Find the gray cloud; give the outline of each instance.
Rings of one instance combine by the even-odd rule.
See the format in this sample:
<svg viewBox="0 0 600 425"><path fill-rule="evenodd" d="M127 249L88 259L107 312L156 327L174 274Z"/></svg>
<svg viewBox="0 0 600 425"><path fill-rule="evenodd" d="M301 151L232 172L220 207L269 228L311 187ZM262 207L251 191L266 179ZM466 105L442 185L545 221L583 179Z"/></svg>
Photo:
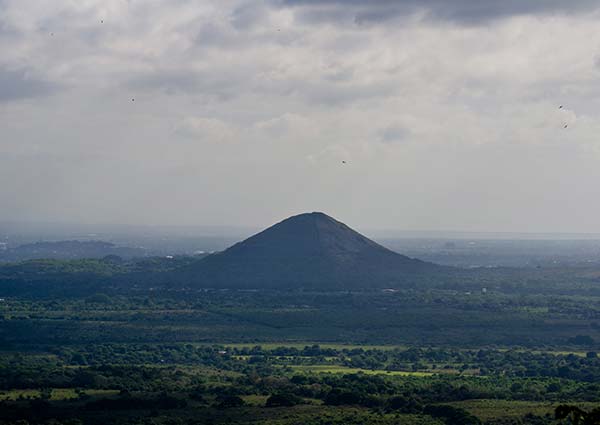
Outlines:
<svg viewBox="0 0 600 425"><path fill-rule="evenodd" d="M379 132L380 140L384 143L400 143L406 141L411 134L409 130L405 128L397 126L391 126L386 128L385 128Z"/></svg>
<svg viewBox="0 0 600 425"><path fill-rule="evenodd" d="M126 81L124 85L135 91L159 90L169 95L186 95L212 97L222 101L230 100L244 93L249 88L242 84L244 75L251 77L242 70L230 69L223 69L220 73L212 70L194 70L187 67L183 67L179 69L159 69L152 71L139 73Z"/></svg>
<svg viewBox="0 0 600 425"><path fill-rule="evenodd" d="M0 69L0 102L7 101L44 96L48 95L56 91L59 87L58 85L29 76L28 72L22 69L16 70Z"/></svg>
<svg viewBox="0 0 600 425"><path fill-rule="evenodd" d="M295 94L304 97L311 102L317 104L333 106L338 105L349 105L357 101L390 97L396 95L398 90L397 87L390 83L383 82L369 83L333 83L326 81L321 81L317 82L304 84L299 84Z"/></svg>
<svg viewBox="0 0 600 425"><path fill-rule="evenodd" d="M425 18L473 25L482 24L499 19L522 15L574 14L594 11L599 8L598 2L594 0L582 0L570 2L559 0L506 0L500 1L484 0L372 0L367 2L358 0L277 0L276 4L285 7L294 7L300 9L300 16L306 20L352 22L359 24L379 23L402 17L420 14Z"/></svg>
<svg viewBox="0 0 600 425"><path fill-rule="evenodd" d="M580 231L599 231L600 206L595 182L599 181L600 88L598 15L592 14L596 2L423 0L387 1L232 0L74 1L0 0L0 129L0 180L17 182L0 186L0 219L65 220L158 224L232 224L260 226L304 210L323 210L359 226L410 229ZM350 166L339 168L340 160L347 160Z"/></svg>
<svg viewBox="0 0 600 425"><path fill-rule="evenodd" d="M238 6L231 14L231 24L238 30L248 30L255 27L260 24L265 22L268 12L268 8L261 2L254 1Z"/></svg>

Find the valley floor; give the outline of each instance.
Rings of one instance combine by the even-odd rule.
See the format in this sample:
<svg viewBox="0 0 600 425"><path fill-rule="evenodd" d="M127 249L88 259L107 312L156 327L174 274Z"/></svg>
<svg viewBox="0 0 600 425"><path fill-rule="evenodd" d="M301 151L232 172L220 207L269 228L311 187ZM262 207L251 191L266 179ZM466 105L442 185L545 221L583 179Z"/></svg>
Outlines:
<svg viewBox="0 0 600 425"><path fill-rule="evenodd" d="M285 424L552 424L555 407L568 402L589 410L600 404L600 360L596 354L599 338L598 299L575 294L537 295L491 292L475 294L452 290L347 293L151 292L97 294L84 297L6 298L0 305L0 424Z"/></svg>

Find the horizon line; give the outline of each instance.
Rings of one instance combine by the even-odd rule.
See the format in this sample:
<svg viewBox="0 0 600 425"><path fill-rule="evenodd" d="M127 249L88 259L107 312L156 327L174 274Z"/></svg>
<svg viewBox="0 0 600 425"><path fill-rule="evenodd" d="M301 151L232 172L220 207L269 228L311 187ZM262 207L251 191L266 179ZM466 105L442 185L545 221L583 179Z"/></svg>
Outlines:
<svg viewBox="0 0 600 425"><path fill-rule="evenodd" d="M471 237L481 239L485 236L490 237L494 236L506 239L513 238L526 240L528 236L535 239L552 237L567 238L600 239L600 232L562 231L558 232L548 231L520 231L468 230L410 229L370 228L361 228L360 232L378 238L402 238L410 236L420 239L434 238L439 239L463 239ZM90 227L99 227L120 229L143 230L194 229L199 230L203 229L215 231L219 229L244 233L260 232L270 226L265 227L244 225L208 224L135 224L113 223L100 223L65 221L4 220L0 220L0 227L5 226L26 226ZM80 231L84 229L73 229L70 231ZM188 235L200 237L209 235ZM54 229L44 229L44 231L51 231ZM225 236L234 237L231 234Z"/></svg>

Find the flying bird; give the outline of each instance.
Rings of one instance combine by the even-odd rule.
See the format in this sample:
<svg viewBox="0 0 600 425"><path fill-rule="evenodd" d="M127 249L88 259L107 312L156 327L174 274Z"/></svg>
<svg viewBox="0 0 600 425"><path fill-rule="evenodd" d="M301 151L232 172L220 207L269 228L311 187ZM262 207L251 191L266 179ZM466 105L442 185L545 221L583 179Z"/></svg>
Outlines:
<svg viewBox="0 0 600 425"><path fill-rule="evenodd" d="M132 98L131 101L134 102L135 100L135 98Z"/></svg>
<svg viewBox="0 0 600 425"><path fill-rule="evenodd" d="M100 23L103 24L104 22L104 20L101 20Z"/></svg>
<svg viewBox="0 0 600 425"><path fill-rule="evenodd" d="M563 105L560 105L558 109L562 109L563 107Z"/></svg>
<svg viewBox="0 0 600 425"><path fill-rule="evenodd" d="M346 164L346 161L344 160L342 160L342 164Z"/></svg>
<svg viewBox="0 0 600 425"><path fill-rule="evenodd" d="M568 126L568 124L564 124L564 127L562 127L566 129Z"/></svg>

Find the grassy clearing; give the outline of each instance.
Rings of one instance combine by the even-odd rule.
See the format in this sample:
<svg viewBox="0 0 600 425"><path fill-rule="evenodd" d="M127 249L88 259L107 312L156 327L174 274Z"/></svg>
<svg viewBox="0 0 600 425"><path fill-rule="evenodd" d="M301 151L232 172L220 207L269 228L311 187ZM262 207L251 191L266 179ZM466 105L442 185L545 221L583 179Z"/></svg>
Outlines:
<svg viewBox="0 0 600 425"><path fill-rule="evenodd" d="M295 371L300 371L310 373L324 373L345 374L362 373L370 375L377 374L381 374L393 376L419 376L421 377L434 375L430 372L424 372L418 371L414 372L408 371L396 371L372 370L357 368L352 368L339 365L293 365L288 366Z"/></svg>
<svg viewBox="0 0 600 425"><path fill-rule="evenodd" d="M14 389L16 390L0 391L0 400L9 400L13 401L20 398L31 399L39 398L41 394L40 390L36 389ZM74 389L54 388L51 393L51 399L56 401L61 400L76 399L78 396ZM90 396L95 397L113 396L120 392L116 390L101 390L85 390L84 393Z"/></svg>
<svg viewBox="0 0 600 425"><path fill-rule="evenodd" d="M548 353L556 355L572 355L570 354L580 357L586 357L587 353L588 352L582 351L549 351L545 352Z"/></svg>
<svg viewBox="0 0 600 425"><path fill-rule="evenodd" d="M226 347L241 349L246 348L250 349L256 346L260 346L264 349L271 350L282 347L302 349L308 346L318 345L322 348L329 348L339 350L347 349L348 350L357 349L370 350L368 349L387 350L391 350L398 349L405 350L410 347L403 345L366 345L344 344L327 343L317 342L291 342L281 341L283 342L269 343L242 343L222 344ZM212 344L203 344L206 345L214 345Z"/></svg>
<svg viewBox="0 0 600 425"><path fill-rule="evenodd" d="M269 396L255 395L250 395L246 396L241 397L247 405L253 406L260 407L264 406L268 397Z"/></svg>
<svg viewBox="0 0 600 425"><path fill-rule="evenodd" d="M179 370L191 375L197 375L207 377L229 377L234 378L243 376L242 372L230 371L211 367L192 365L186 365L179 364L175 365L171 365L157 366L160 368L167 369L174 369ZM148 367L158 367L153 365L152 365Z"/></svg>
<svg viewBox="0 0 600 425"><path fill-rule="evenodd" d="M20 398L38 398L40 395L40 390L24 389L22 390L14 390L4 391L0 392L0 400L16 400Z"/></svg>
<svg viewBox="0 0 600 425"><path fill-rule="evenodd" d="M348 350L359 349L368 350L372 349L377 350L407 350L414 347L406 345L381 345L359 344L343 344L316 342L312 341L302 342L294 342L280 341L282 342L250 343L229 343L221 344L226 347L241 349L245 348L250 349L254 347L259 346L267 350L272 350L280 347L302 349L308 346L318 345L322 348L329 348L339 350ZM587 352L579 350L532 350L518 349L516 350L512 347L501 348L495 347L493 348L499 351L508 351L531 352L537 354L541 354L545 353L557 355L566 355L573 354L581 357L585 357ZM193 345L211 346L215 343L193 343ZM458 348L459 351L473 351L475 348Z"/></svg>

